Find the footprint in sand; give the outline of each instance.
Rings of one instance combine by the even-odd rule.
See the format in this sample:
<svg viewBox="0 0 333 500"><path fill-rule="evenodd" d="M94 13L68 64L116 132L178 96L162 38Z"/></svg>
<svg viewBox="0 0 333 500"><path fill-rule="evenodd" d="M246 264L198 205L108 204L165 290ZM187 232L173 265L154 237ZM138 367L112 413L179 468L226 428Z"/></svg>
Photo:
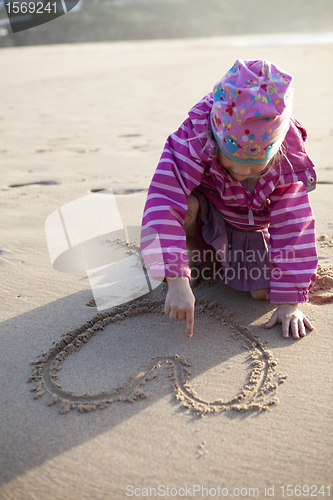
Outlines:
<svg viewBox="0 0 333 500"><path fill-rule="evenodd" d="M7 187L11 188L15 188L22 187L30 185L56 185L60 184L60 182L52 181L37 181L33 182L29 182L20 184L16 184L8 185Z"/></svg>
<svg viewBox="0 0 333 500"><path fill-rule="evenodd" d="M142 135L138 133L131 133L129 134L121 134L117 136L123 138L132 137L138 137Z"/></svg>
<svg viewBox="0 0 333 500"><path fill-rule="evenodd" d="M139 189L122 189L118 188L120 189L113 189L113 193L116 195L123 195L132 194L140 192L148 192L148 190L147 188ZM92 188L94 189L90 189L89 192L94 193L100 192L105 190L107 188Z"/></svg>
<svg viewBox="0 0 333 500"><path fill-rule="evenodd" d="M206 339L201 336L203 345L195 347L193 343L178 341L180 350L185 347L185 352L192 352L192 369L198 377L191 377L191 365L185 357L178 354L152 356L150 360L124 382L117 380L115 388L99 392L94 385L100 382L94 379L90 382L95 393L78 394L60 384L58 372L63 368L70 367L68 356L84 348L91 338L105 330L105 334L111 335L115 329L122 327L125 332L124 346L117 349L126 350L135 359L137 349L130 349L128 344L138 328L138 324L155 332L165 324L165 317L163 313L164 301L144 300L131 305L115 307L112 312L99 313L84 324L63 334L62 338L36 361L32 362L34 369L28 381L35 384L32 390L35 394L33 399L38 399L47 393L50 397L49 406L59 403L61 415L75 409L81 412L88 412L98 409L102 409L117 401L135 402L135 400L147 398L146 387L167 367L175 395L180 404L201 415L229 410L266 410L278 402L275 391L287 376L277 373L277 361L272 354L252 332L232 317L228 311L217 303L211 303L206 299L201 299L196 302L196 321L206 326ZM240 388L230 394L235 376L233 369L236 362L245 376ZM202 378L206 389L212 380L215 389L208 388L207 392L211 394L212 401L198 395L196 390L200 391ZM207 370L209 363L207 340L210 340L212 354L215 358L212 369L213 375ZM119 331L114 338L114 351L117 342L121 342ZM221 358L229 348L229 355L227 364ZM150 342L150 354L157 352L155 344ZM86 387L86 383L80 375L77 379ZM212 341L210 334L214 329L217 333ZM134 330L131 336L127 336L127 328ZM108 346L113 337L107 337L105 341ZM136 364L128 360L129 369ZM67 376L69 387L73 377ZM111 361L107 357L106 370ZM73 358L73 363L79 362L79 358ZM173 339L168 345L176 345ZM115 372L114 378L121 376ZM149 348L145 347L145 356Z"/></svg>
<svg viewBox="0 0 333 500"><path fill-rule="evenodd" d="M81 154L87 154L94 153L99 151L99 148L94 148L96 149L90 149L78 150L77 152Z"/></svg>

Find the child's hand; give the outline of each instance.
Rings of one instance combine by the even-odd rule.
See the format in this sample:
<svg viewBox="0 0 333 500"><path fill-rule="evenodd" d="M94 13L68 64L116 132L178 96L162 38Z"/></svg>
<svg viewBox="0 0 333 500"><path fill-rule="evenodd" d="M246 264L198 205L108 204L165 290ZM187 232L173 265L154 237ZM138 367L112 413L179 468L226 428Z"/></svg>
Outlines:
<svg viewBox="0 0 333 500"><path fill-rule="evenodd" d="M270 328L277 323L282 323L282 333L284 338L289 338L289 327L291 327L292 334L294 339L298 339L302 337L306 336L305 326L311 330L315 330L313 326L306 316L298 309L298 304L279 304L276 310L268 322L265 326L266 328Z"/></svg>
<svg viewBox="0 0 333 500"><path fill-rule="evenodd" d="M175 278L167 277L168 287L169 287L165 303L164 314L169 315L171 320L179 319L179 321L184 320L186 321L187 329L187 336L191 337L193 333L194 317L194 307L195 299L189 284L189 281L187 277L177 277Z"/></svg>

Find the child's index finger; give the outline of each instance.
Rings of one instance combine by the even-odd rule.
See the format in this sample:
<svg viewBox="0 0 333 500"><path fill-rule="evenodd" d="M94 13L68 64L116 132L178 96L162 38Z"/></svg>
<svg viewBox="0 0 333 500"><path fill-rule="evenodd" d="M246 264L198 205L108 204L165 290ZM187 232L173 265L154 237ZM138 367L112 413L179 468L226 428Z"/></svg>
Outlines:
<svg viewBox="0 0 333 500"><path fill-rule="evenodd" d="M187 334L188 338L191 338L193 334L194 318L194 310L190 313L192 314L187 315L187 313L184 314L184 319L186 323L187 327Z"/></svg>

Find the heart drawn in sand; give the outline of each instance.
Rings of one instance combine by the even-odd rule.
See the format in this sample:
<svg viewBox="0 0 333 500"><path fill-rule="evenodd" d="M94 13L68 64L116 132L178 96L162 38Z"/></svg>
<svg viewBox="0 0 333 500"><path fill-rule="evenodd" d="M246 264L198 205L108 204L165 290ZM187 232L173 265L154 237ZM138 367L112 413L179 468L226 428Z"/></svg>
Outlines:
<svg viewBox="0 0 333 500"><path fill-rule="evenodd" d="M250 330L234 319L228 311L216 302L211 303L206 299L201 299L196 302L196 314L208 315L227 327L243 342L243 346L248 352L248 362L251 369L247 380L239 392L227 400L206 401L198 396L190 385L191 370L189 362L177 354L166 356L156 356L139 369L136 374L112 391L104 391L98 394L79 395L67 390L59 384L57 373L65 359L73 352L83 348L85 343L108 325L121 322L132 316L143 314L163 314L164 301L143 300L131 305L118 306L111 312L98 313L94 318L77 328L66 332L57 343L39 357L38 361L33 361L34 369L27 382L34 382L34 399L38 399L46 393L50 396L49 406L60 403L60 413L63 414L75 409L81 412L88 412L98 409L102 409L117 401L133 402L139 399L144 399L149 396L142 388L157 377L159 369L165 364L169 367L169 376L172 381L176 399L184 406L202 415L208 413L232 410L244 411L249 410L266 410L278 402L275 394L278 387L286 379L286 375L282 375L277 372L277 361L272 354Z"/></svg>

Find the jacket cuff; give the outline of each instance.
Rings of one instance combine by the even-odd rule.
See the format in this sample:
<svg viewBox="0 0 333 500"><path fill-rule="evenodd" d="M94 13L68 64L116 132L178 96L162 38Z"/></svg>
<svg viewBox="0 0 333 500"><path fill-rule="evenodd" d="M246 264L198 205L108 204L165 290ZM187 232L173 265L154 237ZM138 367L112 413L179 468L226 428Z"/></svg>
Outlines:
<svg viewBox="0 0 333 500"><path fill-rule="evenodd" d="M154 265L150 267L149 272L149 278L157 280L166 282L165 277L188 277L190 280L191 272L189 266L184 264L179 264L171 263L173 264L158 265Z"/></svg>
<svg viewBox="0 0 333 500"><path fill-rule="evenodd" d="M283 304L285 303L290 304L303 303L308 301L308 291L298 291L286 292L282 293L268 288L267 299L272 303L279 304Z"/></svg>
<svg viewBox="0 0 333 500"><path fill-rule="evenodd" d="M191 275L191 271L189 266L186 264L171 263L165 265L165 277L187 277L190 279Z"/></svg>

